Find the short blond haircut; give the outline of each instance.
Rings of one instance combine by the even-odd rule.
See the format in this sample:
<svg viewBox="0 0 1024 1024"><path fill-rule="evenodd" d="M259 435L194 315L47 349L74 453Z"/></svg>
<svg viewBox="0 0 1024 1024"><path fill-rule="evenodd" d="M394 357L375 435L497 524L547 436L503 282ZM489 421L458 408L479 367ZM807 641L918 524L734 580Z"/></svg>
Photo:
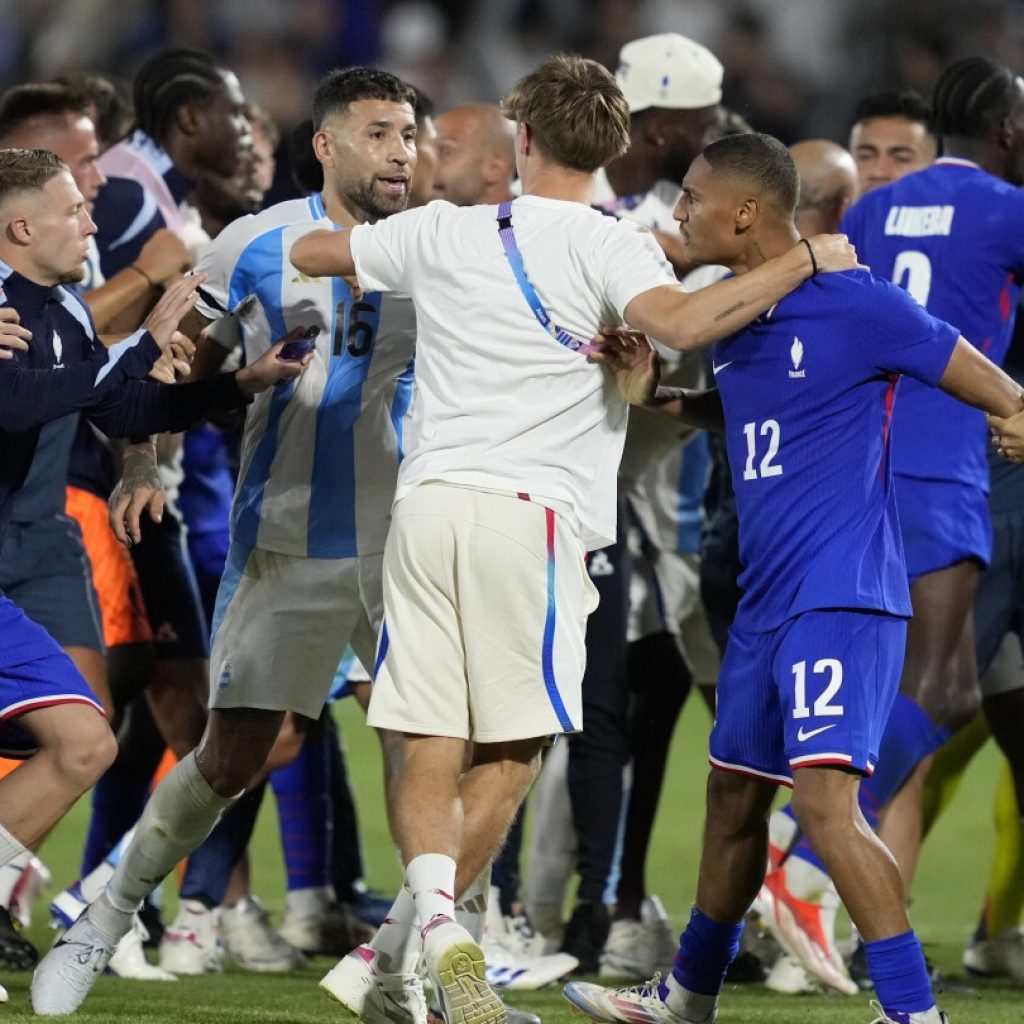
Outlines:
<svg viewBox="0 0 1024 1024"><path fill-rule="evenodd" d="M592 60L565 54L550 58L516 84L502 102L502 111L507 118L530 127L534 140L548 157L567 168L590 173L627 151L630 141L630 114L628 104L613 76L604 66Z"/></svg>
<svg viewBox="0 0 1024 1024"><path fill-rule="evenodd" d="M52 151L41 149L5 148L0 150L0 204L15 193L42 190L53 177L69 169Z"/></svg>

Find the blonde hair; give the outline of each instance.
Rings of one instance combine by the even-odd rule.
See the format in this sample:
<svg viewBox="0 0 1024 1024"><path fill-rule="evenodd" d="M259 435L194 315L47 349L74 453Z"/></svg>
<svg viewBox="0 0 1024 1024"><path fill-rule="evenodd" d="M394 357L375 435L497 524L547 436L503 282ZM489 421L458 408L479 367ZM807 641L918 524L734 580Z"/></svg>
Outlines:
<svg viewBox="0 0 1024 1024"><path fill-rule="evenodd" d="M41 190L56 175L69 169L52 151L44 149L5 148L0 150L0 204L14 193Z"/></svg>
<svg viewBox="0 0 1024 1024"><path fill-rule="evenodd" d="M546 155L563 166L589 174L627 151L630 141L630 114L628 104L613 76L604 66L592 60L563 54L550 58L516 84L502 102L502 112L509 119L529 126L534 140Z"/></svg>

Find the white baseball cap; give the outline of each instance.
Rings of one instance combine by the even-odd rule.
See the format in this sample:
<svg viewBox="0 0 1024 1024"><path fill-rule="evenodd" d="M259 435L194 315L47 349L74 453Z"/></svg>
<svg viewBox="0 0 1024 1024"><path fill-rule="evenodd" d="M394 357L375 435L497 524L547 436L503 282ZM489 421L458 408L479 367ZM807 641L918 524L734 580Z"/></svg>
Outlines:
<svg viewBox="0 0 1024 1024"><path fill-rule="evenodd" d="M722 92L723 66L709 49L694 41L677 33L665 33L639 38L624 45L620 52L616 78L633 113L652 107L672 109L696 109L717 105L721 100Z"/></svg>

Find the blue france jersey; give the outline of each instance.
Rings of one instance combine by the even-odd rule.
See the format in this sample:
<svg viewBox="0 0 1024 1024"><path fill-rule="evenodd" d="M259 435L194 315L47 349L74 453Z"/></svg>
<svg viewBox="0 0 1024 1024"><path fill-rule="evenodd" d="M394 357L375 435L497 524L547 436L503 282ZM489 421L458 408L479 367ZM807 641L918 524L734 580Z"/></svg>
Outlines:
<svg viewBox="0 0 1024 1024"><path fill-rule="evenodd" d="M912 614L888 455L889 425L897 374L909 374L931 388L941 379L957 340L957 329L930 316L902 290L863 271L826 274L806 282L749 327L714 347L713 368L725 411L726 439L738 510L743 597L734 623L747 632L770 632L795 615L815 609L838 608L874 610L904 617Z"/></svg>
<svg viewBox="0 0 1024 1024"><path fill-rule="evenodd" d="M247 413L231 525L233 538L249 546L305 557L338 558L378 553L384 548L401 454L402 421L411 399L415 314L410 298L366 293L357 301L341 278L310 278L292 267L287 256L295 241L309 231L331 226L319 195L285 202L231 223L214 241L197 269L210 275L201 288L200 312L213 320L231 314L224 327L239 326L247 362L259 357L274 342L298 326L319 328L314 360L298 380L259 394ZM231 345L217 326L212 333L223 344Z"/></svg>
<svg viewBox="0 0 1024 1024"><path fill-rule="evenodd" d="M867 194L849 210L842 226L873 273L901 285L932 314L956 326L964 337L1001 366L1011 338L1024 262L1024 192L967 161L944 157L927 168ZM987 435L983 413L910 379L901 382L893 426L893 470L900 476L959 481L988 490Z"/></svg>

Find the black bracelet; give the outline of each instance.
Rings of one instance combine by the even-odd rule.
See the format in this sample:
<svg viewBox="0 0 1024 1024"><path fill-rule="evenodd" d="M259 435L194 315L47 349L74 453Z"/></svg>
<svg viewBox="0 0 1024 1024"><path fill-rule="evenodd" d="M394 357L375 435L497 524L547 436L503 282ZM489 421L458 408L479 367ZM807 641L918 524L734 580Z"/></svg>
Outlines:
<svg viewBox="0 0 1024 1024"><path fill-rule="evenodd" d="M150 288L155 290L159 287L142 268L135 264L130 264L129 268L140 274L146 281Z"/></svg>
<svg viewBox="0 0 1024 1024"><path fill-rule="evenodd" d="M812 266L812 272L811 277L816 276L819 270L813 249L808 239L802 237L799 241L805 245L811 260Z"/></svg>

